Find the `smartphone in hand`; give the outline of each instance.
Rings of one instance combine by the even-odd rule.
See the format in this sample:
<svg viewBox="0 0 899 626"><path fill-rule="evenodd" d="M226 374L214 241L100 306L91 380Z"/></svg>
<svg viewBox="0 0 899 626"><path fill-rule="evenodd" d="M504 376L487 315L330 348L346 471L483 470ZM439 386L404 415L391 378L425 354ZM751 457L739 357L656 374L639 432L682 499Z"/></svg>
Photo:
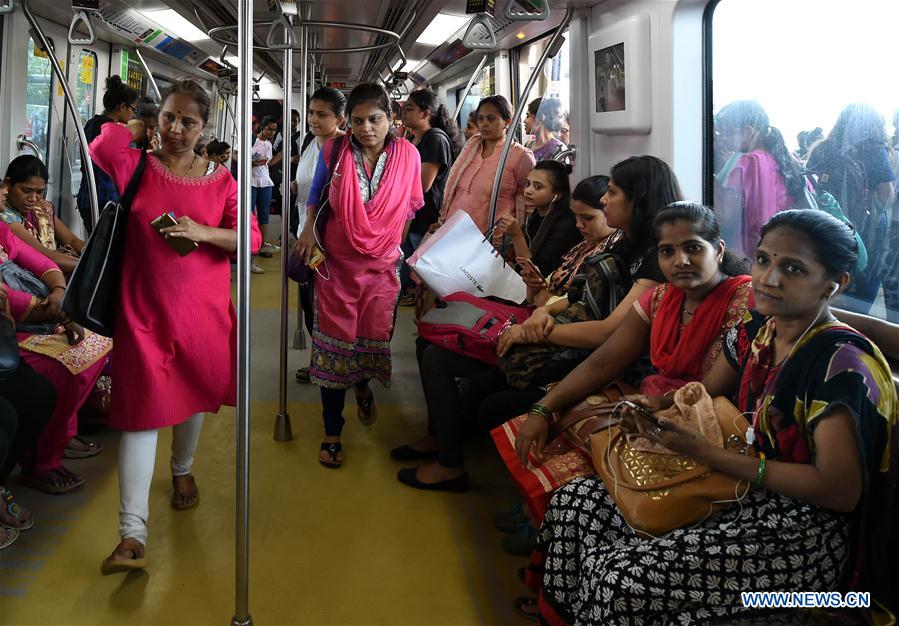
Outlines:
<svg viewBox="0 0 899 626"><path fill-rule="evenodd" d="M181 256L185 256L197 249L199 245L198 243L181 237L165 237L165 234L160 233L168 244ZM159 232L161 229L171 227L177 225L177 222L172 211L161 215L151 222L151 226Z"/></svg>
<svg viewBox="0 0 899 626"><path fill-rule="evenodd" d="M632 410L643 418L651 422L657 426L661 427L657 417L646 408L629 400L620 400L619 404Z"/></svg>

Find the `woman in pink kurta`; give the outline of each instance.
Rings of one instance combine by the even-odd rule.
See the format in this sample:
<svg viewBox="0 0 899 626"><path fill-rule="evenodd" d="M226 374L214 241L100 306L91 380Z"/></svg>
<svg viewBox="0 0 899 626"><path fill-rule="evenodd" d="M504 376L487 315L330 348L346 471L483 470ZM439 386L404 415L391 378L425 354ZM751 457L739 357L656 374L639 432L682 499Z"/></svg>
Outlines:
<svg viewBox="0 0 899 626"><path fill-rule="evenodd" d="M190 470L204 412L217 412L221 405L235 403L236 378L235 365L236 335L235 313L230 298L230 254L237 249L237 186L227 169L192 153L208 119L210 100L205 91L193 81L176 82L163 100L159 119L162 147L147 157L144 174L128 215L119 307L114 334L116 356L112 364L112 378L117 381L110 409L110 425L123 430L119 458L121 502L120 525L121 543L103 565L103 574L145 567L149 486L152 478L158 429L173 425L172 470L175 492L171 504L178 510L196 505L199 495ZM136 168L141 152L128 146L143 130L140 120L131 120L128 127L108 123L89 148L92 159L112 177L119 189L123 191ZM197 248L183 257L166 240L177 236L197 242ZM150 222L170 211L179 223L158 233ZM252 248L257 251L262 239L254 217L252 221Z"/></svg>
<svg viewBox="0 0 899 626"><path fill-rule="evenodd" d="M66 319L60 307L65 287L63 274L57 265L22 241L4 223L0 223L0 268L11 314L16 322L21 358L40 374L49 379L57 390L57 403L49 422L41 432L34 453L23 456L21 481L24 485L49 493L65 493L84 484L84 479L63 466L61 462L63 452L69 440L68 425L88 397L104 367L111 344L108 339L85 331L75 324L56 325ZM35 296L32 290L24 291L13 286L24 281L9 272L29 272L35 285L42 282L50 292L46 298ZM8 262L14 263L20 270L9 267Z"/></svg>
<svg viewBox="0 0 899 626"><path fill-rule="evenodd" d="M359 419L368 426L377 416L368 382L372 377L389 387L391 372L390 342L400 286L399 265L402 259L400 247L414 213L424 204L420 173L421 165L418 150L408 141L390 136L390 100L382 86L364 82L351 92L347 104L353 135L329 140L323 148L309 196L307 224L316 224L319 198L331 172L327 220L318 242L312 240L318 226L306 227L297 247L308 260L314 243L320 243L326 256L315 280L311 380L321 388L325 434L318 459L324 466L336 468L344 462L340 438L344 424L343 411L346 389L355 387Z"/></svg>
<svg viewBox="0 0 899 626"><path fill-rule="evenodd" d="M507 129L512 120L512 108L503 96L491 96L480 101L477 111L479 133L469 139L450 171L445 188L445 195L440 220L441 224L459 210L467 212L481 231L485 231L492 225L488 223L491 195L499 161L507 135ZM517 142L513 142L505 165L494 219L507 214L514 216L519 223L524 223L523 202L519 202L524 190L525 179L536 163L533 153Z"/></svg>

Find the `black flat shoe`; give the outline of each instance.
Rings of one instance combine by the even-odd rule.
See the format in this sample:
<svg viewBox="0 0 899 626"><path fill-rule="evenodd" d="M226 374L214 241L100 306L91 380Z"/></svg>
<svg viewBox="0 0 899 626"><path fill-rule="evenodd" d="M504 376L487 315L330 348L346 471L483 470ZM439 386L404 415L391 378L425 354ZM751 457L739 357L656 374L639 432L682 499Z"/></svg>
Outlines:
<svg viewBox="0 0 899 626"><path fill-rule="evenodd" d="M418 468L405 468L398 471L397 476L398 480L404 484L417 489L431 491L440 491L462 493L468 491L470 484L469 475L466 473L455 478L433 483L426 483L419 480L416 475Z"/></svg>
<svg viewBox="0 0 899 626"><path fill-rule="evenodd" d="M419 450L415 449L408 445L402 445L391 450L390 455L394 460L403 461L415 461L432 459L437 456L437 452Z"/></svg>

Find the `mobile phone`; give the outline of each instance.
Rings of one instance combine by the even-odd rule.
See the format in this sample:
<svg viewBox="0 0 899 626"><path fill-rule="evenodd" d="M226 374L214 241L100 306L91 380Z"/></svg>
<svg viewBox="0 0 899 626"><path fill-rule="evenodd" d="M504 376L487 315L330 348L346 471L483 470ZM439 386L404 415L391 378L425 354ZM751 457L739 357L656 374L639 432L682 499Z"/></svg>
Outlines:
<svg viewBox="0 0 899 626"><path fill-rule="evenodd" d="M323 250L317 245L313 245L308 264L307 264L310 269L314 269L318 267L325 259L325 255Z"/></svg>
<svg viewBox="0 0 899 626"><path fill-rule="evenodd" d="M185 256L197 249L199 247L198 243L185 238L177 237L167 238L163 235L166 242L181 256ZM162 229L177 225L177 222L172 211L161 215L151 222L151 226L158 231Z"/></svg>
<svg viewBox="0 0 899 626"><path fill-rule="evenodd" d="M618 403L633 410L642 417L659 426L658 418L644 407L628 400L622 400Z"/></svg>

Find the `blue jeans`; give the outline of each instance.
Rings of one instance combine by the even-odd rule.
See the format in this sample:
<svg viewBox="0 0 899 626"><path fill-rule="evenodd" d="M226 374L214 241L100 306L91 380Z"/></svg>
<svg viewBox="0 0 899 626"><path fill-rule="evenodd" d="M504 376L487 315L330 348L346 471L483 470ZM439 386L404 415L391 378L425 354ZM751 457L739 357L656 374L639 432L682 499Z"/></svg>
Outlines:
<svg viewBox="0 0 899 626"><path fill-rule="evenodd" d="M412 287L414 283L411 278L411 269L406 262L410 258L417 248L421 245L424 233L414 233L410 232L401 247L405 260L402 265L400 274L401 286L401 294Z"/></svg>
<svg viewBox="0 0 899 626"><path fill-rule="evenodd" d="M270 208L273 190L272 186L266 187L252 187L253 211L257 217L259 225L264 225L269 223Z"/></svg>

